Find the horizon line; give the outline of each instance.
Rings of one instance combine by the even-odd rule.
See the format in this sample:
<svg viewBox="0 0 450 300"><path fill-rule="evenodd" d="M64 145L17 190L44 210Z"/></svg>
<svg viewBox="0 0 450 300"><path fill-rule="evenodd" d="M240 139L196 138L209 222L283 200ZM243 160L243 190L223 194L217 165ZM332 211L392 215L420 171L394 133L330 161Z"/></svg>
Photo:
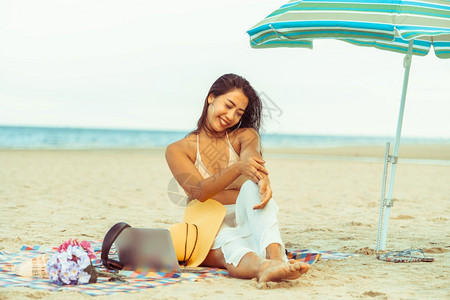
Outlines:
<svg viewBox="0 0 450 300"><path fill-rule="evenodd" d="M168 128L164 129L146 128L120 127L87 127L82 126L40 125L26 125L4 124L0 124L0 127L32 128L53 129L71 129L78 130L76 129L87 130L124 131L129 131L168 132L187 133L195 129L190 130L186 129L172 129ZM263 132L260 131L260 135L274 135L278 134L282 135L301 136L335 137L358 137L383 138L394 139L396 135L385 135L377 134L373 135L361 134L349 134L327 133L310 133L288 132L277 132L273 131ZM404 135L400 138L413 139L436 140L450 140L450 136L446 137L428 137L420 136Z"/></svg>

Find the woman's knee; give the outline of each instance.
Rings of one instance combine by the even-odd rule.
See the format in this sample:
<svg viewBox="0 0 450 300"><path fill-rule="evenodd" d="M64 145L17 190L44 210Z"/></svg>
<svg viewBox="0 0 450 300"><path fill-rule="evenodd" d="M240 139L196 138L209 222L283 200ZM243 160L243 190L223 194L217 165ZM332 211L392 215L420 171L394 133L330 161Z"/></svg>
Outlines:
<svg viewBox="0 0 450 300"><path fill-rule="evenodd" d="M249 192L258 194L259 192L259 186L257 184L250 180L246 180L241 187L240 191L247 191Z"/></svg>
<svg viewBox="0 0 450 300"><path fill-rule="evenodd" d="M241 187L236 203L239 207L246 206L252 207L256 204L260 202L259 195L259 188L257 184L250 180L246 180Z"/></svg>

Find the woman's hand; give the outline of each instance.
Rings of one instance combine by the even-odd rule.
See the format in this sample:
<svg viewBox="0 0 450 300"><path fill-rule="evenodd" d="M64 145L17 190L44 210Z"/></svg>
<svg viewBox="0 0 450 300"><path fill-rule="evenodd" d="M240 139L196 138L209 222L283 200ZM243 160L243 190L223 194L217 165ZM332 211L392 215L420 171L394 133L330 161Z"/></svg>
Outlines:
<svg viewBox="0 0 450 300"><path fill-rule="evenodd" d="M264 166L265 162L265 161L255 156L250 157L246 159L238 161L240 169L240 171L242 175L256 183L257 183L262 179L264 178L263 174L268 176L268 172Z"/></svg>
<svg viewBox="0 0 450 300"><path fill-rule="evenodd" d="M270 186L270 182L267 176L264 177L264 178L260 180L258 184L260 192L261 203L258 204L253 207L253 209L263 209L271 198L272 196L272 190Z"/></svg>

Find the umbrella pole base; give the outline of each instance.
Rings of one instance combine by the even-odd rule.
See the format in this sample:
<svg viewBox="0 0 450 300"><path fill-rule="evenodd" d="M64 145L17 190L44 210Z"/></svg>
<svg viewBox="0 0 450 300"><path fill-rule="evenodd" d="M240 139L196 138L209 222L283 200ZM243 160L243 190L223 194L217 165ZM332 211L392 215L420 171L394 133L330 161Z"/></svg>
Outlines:
<svg viewBox="0 0 450 300"><path fill-rule="evenodd" d="M380 199L379 212L378 228L377 232L376 249L377 254L380 249L384 250L385 246L381 243L382 236L385 213L386 206L392 206L392 199L386 199L386 189L388 177L389 165L392 163L397 163L397 157L390 156L390 144L388 141L386 144L385 153L384 166L382 182L382 186Z"/></svg>

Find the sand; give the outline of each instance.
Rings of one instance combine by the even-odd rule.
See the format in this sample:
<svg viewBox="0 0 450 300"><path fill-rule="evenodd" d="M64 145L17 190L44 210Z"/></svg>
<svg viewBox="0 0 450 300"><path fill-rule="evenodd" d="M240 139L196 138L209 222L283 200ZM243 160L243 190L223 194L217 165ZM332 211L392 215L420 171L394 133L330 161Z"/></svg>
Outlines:
<svg viewBox="0 0 450 300"><path fill-rule="evenodd" d="M427 255L436 258L433 263L394 264L377 260L374 255L381 184L383 147L358 147L288 150L266 149L265 156L274 192L273 197L280 207L279 218L282 237L288 247L361 253L361 256L339 261L317 262L306 275L295 281L272 284L259 284L254 280L222 278L175 285L115 296L121 299L146 299L152 297L163 299L214 298L273 299L277 297L296 299L358 298L381 299L450 299L450 284L448 269L450 262L450 183L449 145L404 146L399 153L407 158L398 165L394 196L395 200L391 215L387 246L388 250L400 250L412 247L425 249ZM184 210L173 205L168 196L168 187L172 177L165 161L163 149L141 150L0 150L0 250L15 252L24 244L55 246L69 238L99 240L115 222L124 221L136 227L166 227L181 220ZM57 299L92 298L86 295L70 292L51 292L24 288L0 288L0 299L34 298ZM447 160L447 164L430 163L427 159Z"/></svg>

